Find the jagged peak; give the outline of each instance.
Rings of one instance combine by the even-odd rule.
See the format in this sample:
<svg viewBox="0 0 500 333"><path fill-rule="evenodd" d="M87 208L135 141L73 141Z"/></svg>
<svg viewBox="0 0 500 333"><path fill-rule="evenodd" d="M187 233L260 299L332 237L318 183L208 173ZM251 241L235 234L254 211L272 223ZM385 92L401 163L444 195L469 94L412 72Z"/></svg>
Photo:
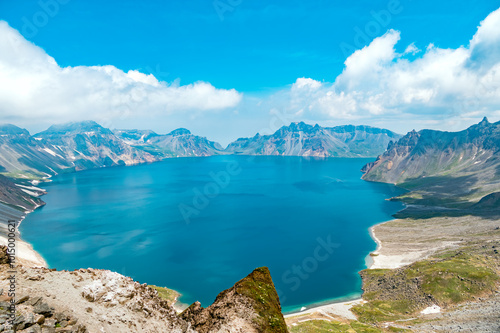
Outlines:
<svg viewBox="0 0 500 333"><path fill-rule="evenodd" d="M179 128L175 130L174 130L167 135L177 136L184 135L188 135L192 133L188 130L184 128Z"/></svg>
<svg viewBox="0 0 500 333"><path fill-rule="evenodd" d="M289 127L292 128L296 128L300 130L312 128L314 126L304 123L306 122L301 121L299 122L292 122Z"/></svg>
<svg viewBox="0 0 500 333"><path fill-rule="evenodd" d="M294 132L300 132L298 131L307 132L315 129L319 129L319 125L318 127L314 127L311 125L304 123L306 122L300 121L302 122L293 122L288 126L284 126L282 127L277 131L274 133L276 134L289 131Z"/></svg>
<svg viewBox="0 0 500 333"><path fill-rule="evenodd" d="M269 271L268 267L262 267L256 269L246 277L236 283L233 287L221 292L216 298L213 304L206 308L202 308L199 302L194 303L183 312L181 313L180 317L190 323L197 332L206 333L217 331L229 331L228 328L233 326L236 320L243 331L269 333L284 333L288 332L281 310L280 301ZM224 316L220 317L223 312Z"/></svg>
<svg viewBox="0 0 500 333"><path fill-rule="evenodd" d="M489 122L487 117L485 116L481 122L478 124L482 125L486 125L491 123Z"/></svg>

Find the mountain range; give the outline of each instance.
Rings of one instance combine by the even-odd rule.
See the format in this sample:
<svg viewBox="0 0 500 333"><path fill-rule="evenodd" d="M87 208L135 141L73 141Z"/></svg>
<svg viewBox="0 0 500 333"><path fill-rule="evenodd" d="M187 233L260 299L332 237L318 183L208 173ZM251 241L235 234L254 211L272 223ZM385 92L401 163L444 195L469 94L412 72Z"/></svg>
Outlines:
<svg viewBox="0 0 500 333"><path fill-rule="evenodd" d="M188 130L183 128L179 128L165 135L161 135L149 130L115 130L115 135L122 139L125 143L136 149L146 152L158 158L179 157L210 156L219 154L223 149L218 143L207 140L206 138L194 135Z"/></svg>
<svg viewBox="0 0 500 333"><path fill-rule="evenodd" d="M500 191L500 122L490 123L486 117L481 122L459 132L446 132L433 130L411 131L398 141L389 143L387 150L374 161L363 168L363 179L370 181L393 183L411 191L399 198L409 204L432 205L437 204L449 207L466 207L488 195Z"/></svg>
<svg viewBox="0 0 500 333"><path fill-rule="evenodd" d="M92 121L50 126L47 130L32 136L27 130L11 125L0 125L0 173L12 178L23 179L40 179L61 173L95 168L153 162L172 157L187 157L232 154L263 155L361 157L373 157L383 152L390 141L398 139L402 136L390 131L366 126L342 126L331 128L324 128L317 125L313 126L302 123L293 123L289 126L284 126L270 136L262 136L258 134L252 138L239 139L231 144L225 149L219 144L202 137L194 135L188 130L181 128L164 135L158 134L150 130L109 130Z"/></svg>
<svg viewBox="0 0 500 333"><path fill-rule="evenodd" d="M500 203L500 122L491 123L486 119L461 132L447 132L431 130L414 131L402 136L386 130L363 126L342 126L330 128L297 123L282 127L272 135L239 139L224 149L218 144L192 134L187 129L178 129L162 136L152 131L132 130L109 130L92 121L51 126L48 130L32 136L28 131L12 125L0 125L0 172L16 181L0 175L0 234L7 234L6 223L10 218L20 222L27 213L44 204L39 197L46 192L34 186L42 179L60 173L94 168L152 162L179 156L207 156L223 154L367 157L378 154L376 160L363 167L363 179L376 182L393 183L410 191L396 199L416 207L436 207L446 212L457 211L460 216L478 213L487 221L497 222ZM23 284L43 280L42 275L50 274L50 281L58 277L57 292L63 281L77 292L63 294L67 296L66 304L85 304L91 298L93 307L77 306L73 308L80 317L87 318L88 313L95 313L95 318L85 321L86 325L102 324L99 318L122 317L126 312L127 318L156 327L177 327L183 332L190 327L199 332L241 329L250 332L287 332L286 323L282 315L278 296L268 270L260 267L230 288L219 294L211 306L203 308L197 302L178 315L154 290L115 273L89 269L72 272L37 269L36 274L20 270ZM362 272L364 291L376 286L369 299L365 296L366 305L385 304L387 295L399 297L395 291L404 292L403 300L412 300L425 276L414 279L419 286L409 288L405 269L415 275L411 265L397 270L376 270L374 283L366 271ZM98 292L103 296L102 281L108 276L121 283L123 293L116 292L113 282L108 296L98 298L88 285L99 286ZM39 312L40 305L31 301L31 294L20 298L26 303L25 309L32 316ZM481 251L488 251L488 262L498 254L496 242L481 246ZM497 239L498 224L492 224L484 235ZM28 317L19 316L18 325L24 327L35 323ZM68 321L56 314L52 326L68 325ZM426 291L423 295L429 304L437 304L434 299L438 292L430 294ZM468 284L472 281L479 286L483 280L475 272L472 280L460 278ZM436 218L422 222L423 228L435 228ZM120 301L116 307L109 307L109 295ZM353 309L363 321L363 308L358 306ZM465 274L460 260L460 265L446 266L458 268L461 275ZM413 210L409 214L411 223L418 217ZM406 229L399 224L406 220L398 220L397 230ZM7 257L4 246L0 251L0 256ZM44 307L51 313L56 311L44 303ZM446 224L458 223L446 217ZM40 303L41 296L35 295L34 300ZM419 262L417 267L425 267L426 262ZM432 268L432 278L434 282L436 269ZM49 295L48 291L35 289L45 295ZM408 227L412 234L415 229L413 224ZM432 241L425 239L425 248ZM452 244L458 243L454 234ZM136 304L133 308L122 304ZM407 233L403 242L409 242Z"/></svg>
<svg viewBox="0 0 500 333"><path fill-rule="evenodd" d="M470 206L486 196L500 191L500 122L491 123L485 118L479 123L459 132L447 132L431 130L412 131L403 136L387 130L365 126L346 125L328 128L317 125L313 126L301 122L282 127L271 135L256 135L250 138L241 138L229 144L225 149L219 144L193 134L188 130L181 128L166 134L158 134L150 130L110 130L90 121L51 126L47 130L32 136L27 130L11 125L0 125L0 174L16 179L17 184L28 187L35 182L63 172L70 172L94 168L155 162L166 158L223 155L227 154L334 157L367 157L378 156L375 161L363 167L363 180L379 182L392 183L411 191L397 198L408 204L437 205L448 207ZM29 194L25 201L36 200L36 192L21 188L23 192ZM30 210L34 206L24 204L24 209ZM488 202L491 207L491 196Z"/></svg>
<svg viewBox="0 0 500 333"><path fill-rule="evenodd" d="M329 157L374 157L384 151L390 141L401 139L401 135L395 133L385 129L381 129L367 126L356 126L350 125L327 128L317 125L313 126L300 122L298 123L293 123L289 126L284 126L273 134L263 136L258 134L251 138L241 138L230 144L225 150L226 153L252 155L308 156Z"/></svg>

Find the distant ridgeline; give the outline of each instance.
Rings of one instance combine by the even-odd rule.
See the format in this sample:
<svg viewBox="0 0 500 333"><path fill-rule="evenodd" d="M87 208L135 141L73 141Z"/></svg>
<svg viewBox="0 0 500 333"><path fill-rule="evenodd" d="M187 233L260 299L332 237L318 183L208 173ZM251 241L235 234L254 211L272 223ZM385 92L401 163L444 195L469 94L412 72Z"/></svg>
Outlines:
<svg viewBox="0 0 500 333"><path fill-rule="evenodd" d="M370 181L393 183L412 191L398 198L409 204L432 206L433 205L451 208L486 209L500 209L500 195L496 192L500 191L500 122L491 123L485 118L478 124L474 125L463 131L457 132L445 132L432 130L412 131L395 143L390 143L386 152L379 156L376 161L365 166L363 179Z"/></svg>
<svg viewBox="0 0 500 333"><path fill-rule="evenodd" d="M383 152L390 141L399 139L401 136L390 131L366 126L342 126L331 128L325 128L298 123L293 123L289 126L284 126L272 135L262 136L258 134L252 138L239 139L224 149L217 143L210 141L203 137L194 135L186 129L178 129L162 136L150 130L113 130L107 129L92 121L50 126L48 130L32 136L27 130L11 125L0 126L0 173L10 178L25 179L40 179L63 172L68 172L101 167L136 164L157 161L171 157L208 156L226 154L273 155L301 156L374 157Z"/></svg>
<svg viewBox="0 0 500 333"><path fill-rule="evenodd" d="M300 122L284 126L271 135L256 135L251 138L241 138L231 143L224 150L219 144L193 134L186 129L178 129L164 135L148 130L110 130L90 121L51 126L48 130L32 136L28 131L12 125L0 125L0 174L13 178L21 185L30 186L28 181L39 180L60 173L102 167L137 164L157 161L172 157L208 156L229 154L295 156L340 157L374 157L381 154L376 161L365 166L363 179L370 181L393 183L412 191L398 198L407 203L423 205L436 205L453 208L460 207L497 207L495 199L500 196L490 196L479 206L479 200L490 194L500 191L500 122L490 124L486 118L480 123L460 132L446 132L430 130L413 131L403 136L387 130L365 126L354 126L350 125L327 128L317 125L313 126ZM23 207L28 210L40 204L31 195L39 195L32 189L20 188L25 195ZM0 189L6 193L6 180L0 183ZM38 203L32 205L25 203L33 200ZM0 196L0 202L5 202Z"/></svg>
<svg viewBox="0 0 500 333"><path fill-rule="evenodd" d="M293 123L289 126L285 126L281 128L273 134L263 136L258 134L251 138L241 138L228 145L225 152L233 154L256 155L312 156L325 157L374 157L383 152L391 140L398 140L402 136L388 130L365 126L356 126L350 125L325 128L318 125L312 126L301 122L299 123Z"/></svg>

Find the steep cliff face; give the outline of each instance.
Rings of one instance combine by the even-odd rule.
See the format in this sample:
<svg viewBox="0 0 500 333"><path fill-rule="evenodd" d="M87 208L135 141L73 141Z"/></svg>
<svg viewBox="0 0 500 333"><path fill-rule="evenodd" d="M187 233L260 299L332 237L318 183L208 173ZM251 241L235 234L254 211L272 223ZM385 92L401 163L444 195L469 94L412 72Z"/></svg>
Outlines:
<svg viewBox="0 0 500 333"><path fill-rule="evenodd" d="M219 144L202 137L194 135L186 129L178 129L166 135L159 135L149 130L118 130L114 132L92 121L86 121L52 126L47 130L32 136L27 130L11 125L0 125L0 173L13 178L19 178L38 179L63 172L122 165L130 165L157 161L170 157L199 156L209 156L220 154L223 149Z"/></svg>
<svg viewBox="0 0 500 333"><path fill-rule="evenodd" d="M265 267L255 269L250 275L236 283L233 287L220 293L213 304L206 308L202 308L200 303L196 302L188 308L181 314L181 318L189 322L196 331L200 333L223 332L246 333L283 333L288 332L287 327L282 314L280 302L268 269Z"/></svg>
<svg viewBox="0 0 500 333"><path fill-rule="evenodd" d="M27 130L11 125L0 125L0 172L16 178L40 178L58 172L63 169L71 167L71 163L66 160L64 156L55 152L58 149L48 144L44 143L31 136Z"/></svg>
<svg viewBox="0 0 500 333"><path fill-rule="evenodd" d="M349 125L330 128L323 128L318 125L312 126L302 122L298 123L293 123L289 126L285 126L281 128L272 135L262 136L258 134L252 138L242 138L232 143L226 148L225 152L234 154L257 155L311 156L326 157L372 157L376 156L384 151L390 141L399 139L400 135L387 130L380 129L367 126L355 126Z"/></svg>
<svg viewBox="0 0 500 333"><path fill-rule="evenodd" d="M39 189L34 187L16 185L11 181L5 177L0 175L0 204L4 204L18 209L24 211L29 211L34 209L39 206L44 205L44 202L37 197L45 193Z"/></svg>
<svg viewBox="0 0 500 333"><path fill-rule="evenodd" d="M160 158L175 157L210 156L220 154L223 148L217 143L210 141L204 137L194 135L187 129L180 128L165 135L159 135L152 131L128 130L118 130L114 133L133 147L149 153Z"/></svg>
<svg viewBox="0 0 500 333"><path fill-rule="evenodd" d="M445 132L430 130L423 130L419 132L412 131L395 143L390 143L386 152L378 157L376 161L367 165L363 169L365 180L398 184L405 188L415 191L420 190L429 194L436 193L446 196L454 196L457 200L477 200L483 196L500 190L500 122L490 124L485 117L480 123L460 132Z"/></svg>

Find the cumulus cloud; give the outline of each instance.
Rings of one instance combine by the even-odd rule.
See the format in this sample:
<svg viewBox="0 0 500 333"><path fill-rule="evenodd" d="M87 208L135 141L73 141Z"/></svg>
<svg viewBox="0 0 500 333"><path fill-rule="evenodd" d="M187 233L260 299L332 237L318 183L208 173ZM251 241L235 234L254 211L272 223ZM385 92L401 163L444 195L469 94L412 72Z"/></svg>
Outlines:
<svg viewBox="0 0 500 333"><path fill-rule="evenodd" d="M293 110L305 110L324 119L374 119L393 116L406 117L421 115L432 117L454 116L463 117L475 117L486 114L499 116L500 110L500 9L491 13L479 26L476 33L466 46L453 49L443 49L431 44L422 52L413 44L408 45L402 54L396 52L396 46L400 41L400 31L390 30L382 36L374 39L369 45L355 52L346 59L343 72L331 83L320 82L309 78L298 78L287 94L291 103L285 102L285 108Z"/></svg>
<svg viewBox="0 0 500 333"><path fill-rule="evenodd" d="M24 39L22 35L4 21L0 21L0 122L12 121L16 122L25 119L43 119L54 122L70 120L93 119L97 120L146 115L166 115L171 114L204 112L229 108L237 106L242 98L242 94L234 90L217 89L209 83L199 82L187 85L159 81L152 75L147 75L135 70L125 72L113 66L92 66L62 67L42 49Z"/></svg>

